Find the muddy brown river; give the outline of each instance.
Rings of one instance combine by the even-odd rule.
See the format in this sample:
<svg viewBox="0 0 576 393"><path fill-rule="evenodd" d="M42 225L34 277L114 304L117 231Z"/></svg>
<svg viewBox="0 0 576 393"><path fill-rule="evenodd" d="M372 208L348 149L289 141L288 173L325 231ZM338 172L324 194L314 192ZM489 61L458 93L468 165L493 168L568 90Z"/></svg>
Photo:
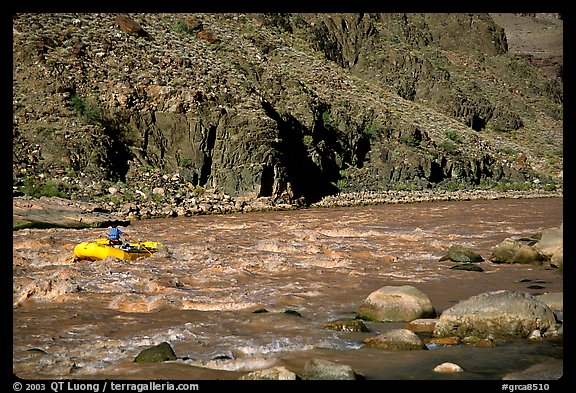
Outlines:
<svg viewBox="0 0 576 393"><path fill-rule="evenodd" d="M493 264L489 259L492 248L508 237L530 235L563 223L563 198L548 198L416 203L170 218L138 221L123 229L132 239L161 241L169 250L133 262L112 258L96 261L76 261L73 257L74 244L104 236L105 229L29 229L13 232L13 374L24 379L234 380L251 371L282 365L300 375L307 360L317 358L351 366L359 374L370 380L411 380L456 379L501 380L504 375L553 359L563 359L563 343L540 340L497 341L495 348L464 345L431 347L427 350L395 352L362 347L366 338L407 324L366 322L371 332L366 333L325 330L322 325L335 319L351 317L371 292L388 285L413 285L429 297L438 314L462 300L487 291L503 289L520 290L535 294L563 291L563 275L556 270L538 266ZM484 256L483 273L450 269L455 262L439 260L454 243L463 245ZM134 363L134 359L142 349L168 341L180 359L162 363ZM433 372L433 368L444 361L459 364L465 372L448 374Z"/></svg>

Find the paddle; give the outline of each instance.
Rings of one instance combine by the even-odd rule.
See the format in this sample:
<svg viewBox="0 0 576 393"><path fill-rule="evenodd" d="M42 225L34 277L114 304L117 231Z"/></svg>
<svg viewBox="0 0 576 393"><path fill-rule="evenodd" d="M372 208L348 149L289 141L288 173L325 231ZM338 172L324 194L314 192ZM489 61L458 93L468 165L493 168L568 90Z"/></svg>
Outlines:
<svg viewBox="0 0 576 393"><path fill-rule="evenodd" d="M153 253L145 246L141 243L142 242L137 241L130 236L128 235L125 236L132 241L136 243L143 248L149 253L152 255Z"/></svg>

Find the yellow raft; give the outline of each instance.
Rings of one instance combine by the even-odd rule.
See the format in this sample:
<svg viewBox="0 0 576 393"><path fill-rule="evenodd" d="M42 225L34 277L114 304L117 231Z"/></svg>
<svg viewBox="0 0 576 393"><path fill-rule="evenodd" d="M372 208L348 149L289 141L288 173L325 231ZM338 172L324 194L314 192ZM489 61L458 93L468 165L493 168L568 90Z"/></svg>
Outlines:
<svg viewBox="0 0 576 393"><path fill-rule="evenodd" d="M112 246L108 238L102 238L92 242L83 242L75 246L74 251L75 256L80 259L100 260L109 257L114 257L127 260L135 260L139 258L147 257L158 251L166 248L164 245L158 242L150 242L150 241L135 243L125 243L121 246Z"/></svg>

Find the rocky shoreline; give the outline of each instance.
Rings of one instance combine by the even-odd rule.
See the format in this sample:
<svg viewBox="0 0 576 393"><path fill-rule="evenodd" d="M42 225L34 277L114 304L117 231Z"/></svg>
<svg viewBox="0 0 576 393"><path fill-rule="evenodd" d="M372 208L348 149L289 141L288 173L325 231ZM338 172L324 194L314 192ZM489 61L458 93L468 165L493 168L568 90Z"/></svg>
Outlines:
<svg viewBox="0 0 576 393"><path fill-rule="evenodd" d="M86 202L55 197L45 197L35 198L28 196L13 196L13 230L28 228L43 228L58 227L69 228L108 227L111 221L118 221L123 225L128 225L133 221L145 219L214 214L246 213L251 212L289 210L308 208L320 208L343 207L382 204L393 204L452 201L562 197L564 192L560 189L555 191L533 190L528 191L462 190L455 191L437 190L342 193L326 197L317 202L307 205L298 201L285 200L281 198L262 197L258 198L234 197L220 193L204 192L200 195L190 195L177 203L173 201L161 202L152 200L142 193L142 198L122 204L99 202ZM164 188L153 189L153 195L164 194ZM118 190L111 190L115 194Z"/></svg>

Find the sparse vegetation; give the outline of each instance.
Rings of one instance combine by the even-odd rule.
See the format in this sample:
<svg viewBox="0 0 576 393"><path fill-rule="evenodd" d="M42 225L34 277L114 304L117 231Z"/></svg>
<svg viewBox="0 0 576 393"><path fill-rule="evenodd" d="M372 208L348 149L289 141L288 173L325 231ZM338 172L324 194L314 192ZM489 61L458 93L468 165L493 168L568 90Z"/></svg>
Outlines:
<svg viewBox="0 0 576 393"><path fill-rule="evenodd" d="M53 180L49 179L44 181L36 177L30 177L24 178L23 184L20 188L20 190L23 194L38 198L45 196L46 197L52 197L54 196L64 198L68 196L64 191L60 190L58 183Z"/></svg>
<svg viewBox="0 0 576 393"><path fill-rule="evenodd" d="M528 190L532 188L532 186L529 181L528 183L527 181L521 182L514 182L500 181L494 188L495 190L500 191L523 191Z"/></svg>
<svg viewBox="0 0 576 393"><path fill-rule="evenodd" d="M85 119L88 123L93 124L99 123L102 119L101 118L101 111L99 107L91 103L87 100L80 97L78 94L75 93L70 95L69 103L73 110Z"/></svg>
<svg viewBox="0 0 576 393"><path fill-rule="evenodd" d="M473 187L478 180L467 165L481 163L484 176L500 179L502 165L510 169L499 188L543 187L533 183L515 184L513 179L558 177L562 170L562 85L539 74L529 61L498 50L489 19L482 17L474 27L466 24L471 16L448 15L442 23L428 15L405 15L403 22L390 15L387 20L374 15L272 14L225 16L217 14L143 14L139 17L152 40L131 37L119 29L113 33L123 38L111 42L96 33L105 22L113 26L113 15L21 14L14 17L14 91L15 184L23 184L22 178L54 169L80 184L121 179L134 167L148 166L167 175L180 171L185 181L200 185L217 184L223 192L252 192L263 177L268 189L285 190L283 183L305 185L293 188L299 192L318 186L314 193L331 192L331 185L348 190L391 188L404 189L434 187L451 176L453 167L464 167L461 180L447 187ZM461 34L463 24L476 32L473 40L466 36L448 48L441 40L428 41L435 27L447 34ZM334 175L334 170L348 164L363 170L362 176ZM86 197L96 194L93 188L78 186L78 194ZM45 193L58 192L48 187L42 191L28 182L27 189ZM525 166L517 165L519 151L526 154ZM409 32L394 27L400 22L413 26ZM43 37L37 37L31 26L43 26ZM275 170L264 174L257 171L272 165ZM70 39L62 39L62 25ZM130 188L145 189L128 181ZM355 40L341 39L354 33ZM411 24L415 20L431 22Z"/></svg>
<svg viewBox="0 0 576 393"><path fill-rule="evenodd" d="M460 136L459 136L457 131L455 130L448 130L445 135L448 139L454 142L459 143L461 142Z"/></svg>

